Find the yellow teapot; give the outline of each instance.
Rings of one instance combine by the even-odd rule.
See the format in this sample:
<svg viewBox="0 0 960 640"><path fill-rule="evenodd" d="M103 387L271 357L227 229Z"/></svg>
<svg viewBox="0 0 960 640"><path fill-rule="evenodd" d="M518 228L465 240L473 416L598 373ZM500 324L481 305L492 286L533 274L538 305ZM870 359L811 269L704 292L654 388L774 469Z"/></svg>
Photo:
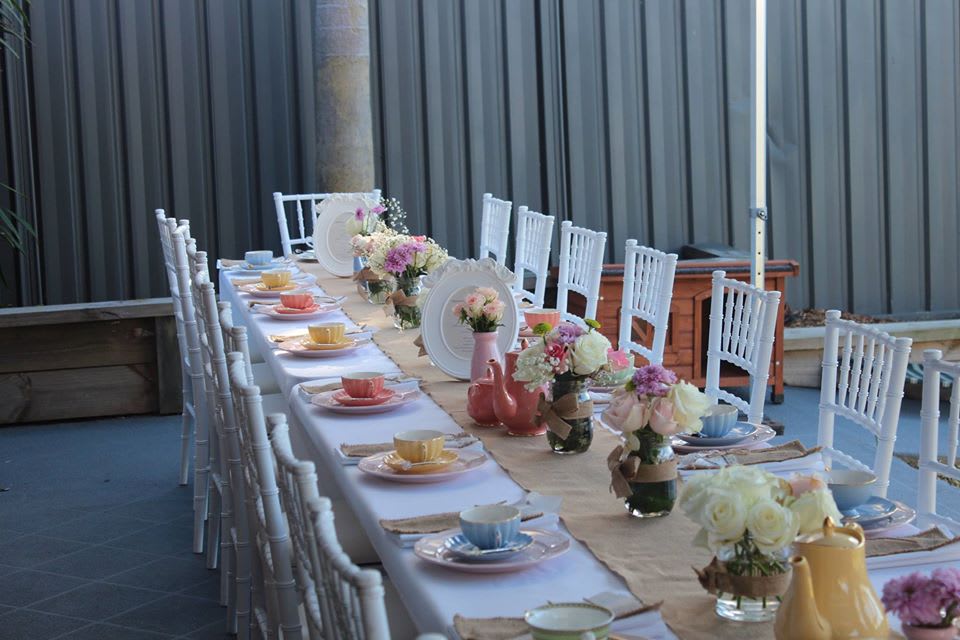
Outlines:
<svg viewBox="0 0 960 640"><path fill-rule="evenodd" d="M890 633L884 608L867 576L864 532L857 523L838 528L829 516L824 522L822 530L799 538L794 545L798 556L791 560L794 570L791 584L778 611L775 627L775 635L778 640L844 639L848 638L869 639L887 638Z"/></svg>

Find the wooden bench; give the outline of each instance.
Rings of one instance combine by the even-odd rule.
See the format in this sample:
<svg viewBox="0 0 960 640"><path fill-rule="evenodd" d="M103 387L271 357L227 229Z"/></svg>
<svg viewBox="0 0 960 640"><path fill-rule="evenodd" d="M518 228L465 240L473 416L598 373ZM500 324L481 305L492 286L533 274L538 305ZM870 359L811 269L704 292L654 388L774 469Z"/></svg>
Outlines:
<svg viewBox="0 0 960 640"><path fill-rule="evenodd" d="M10 308L0 309L0 424L9 424L107 416L160 413L168 414L181 412L182 387L175 321L170 297L143 300Z"/></svg>

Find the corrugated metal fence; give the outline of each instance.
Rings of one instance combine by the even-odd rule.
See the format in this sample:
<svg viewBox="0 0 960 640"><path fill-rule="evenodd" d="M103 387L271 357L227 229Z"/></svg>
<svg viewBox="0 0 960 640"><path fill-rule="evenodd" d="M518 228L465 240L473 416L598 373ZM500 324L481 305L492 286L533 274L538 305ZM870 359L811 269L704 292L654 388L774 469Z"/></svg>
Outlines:
<svg viewBox="0 0 960 640"><path fill-rule="evenodd" d="M608 258L618 262L627 237L668 250L693 241L748 246L749 0L370 0L377 185L402 200L415 227L435 236L456 254L468 255L475 243L481 194L487 191L610 233ZM236 255L246 247L278 244L269 192L319 190L312 172L314 129L310 0L230 0L78 0L69 3L35 0L31 8L33 50L23 66L7 56L2 79L0 181L17 185L39 220L39 253L25 257L2 301L50 303L163 294L151 210L157 206L193 220L201 244L217 255ZM799 259L803 273L787 293L792 306L838 306L864 313L960 309L958 118L960 111L960 9L954 0L887 0L883 1L779 0L769 3L769 192L771 256ZM10 255L0 258L9 277Z"/></svg>

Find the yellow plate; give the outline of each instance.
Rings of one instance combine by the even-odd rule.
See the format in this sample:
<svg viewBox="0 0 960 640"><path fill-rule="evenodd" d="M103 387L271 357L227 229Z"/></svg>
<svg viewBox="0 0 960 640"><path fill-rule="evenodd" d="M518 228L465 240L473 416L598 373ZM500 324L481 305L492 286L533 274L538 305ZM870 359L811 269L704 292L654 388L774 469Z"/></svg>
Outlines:
<svg viewBox="0 0 960 640"><path fill-rule="evenodd" d="M297 285L291 283L277 287L270 287L266 286L262 281L255 286L258 290L266 292L280 292L293 290L297 288Z"/></svg>
<svg viewBox="0 0 960 640"><path fill-rule="evenodd" d="M345 339L340 342L327 344L314 342L308 337L301 340L301 343L305 348L313 350L336 350L348 348L353 345L353 341L349 339Z"/></svg>
<svg viewBox="0 0 960 640"><path fill-rule="evenodd" d="M420 474L433 473L445 470L448 466L457 461L459 457L457 451L447 450L443 450L439 458L428 463L419 463L405 469L405 465L410 464L402 458L394 451L385 456L383 460L385 464L397 473L412 474Z"/></svg>

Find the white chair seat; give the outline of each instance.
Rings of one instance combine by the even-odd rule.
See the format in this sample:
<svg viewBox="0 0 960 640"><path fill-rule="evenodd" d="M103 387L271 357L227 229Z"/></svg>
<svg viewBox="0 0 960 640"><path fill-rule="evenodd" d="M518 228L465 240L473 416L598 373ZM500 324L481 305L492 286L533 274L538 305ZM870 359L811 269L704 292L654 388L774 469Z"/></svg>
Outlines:
<svg viewBox="0 0 960 640"><path fill-rule="evenodd" d="M262 394L279 394L280 390L279 386L274 377L273 373L268 364L262 363L255 363L251 365L253 372L254 384L260 388Z"/></svg>

